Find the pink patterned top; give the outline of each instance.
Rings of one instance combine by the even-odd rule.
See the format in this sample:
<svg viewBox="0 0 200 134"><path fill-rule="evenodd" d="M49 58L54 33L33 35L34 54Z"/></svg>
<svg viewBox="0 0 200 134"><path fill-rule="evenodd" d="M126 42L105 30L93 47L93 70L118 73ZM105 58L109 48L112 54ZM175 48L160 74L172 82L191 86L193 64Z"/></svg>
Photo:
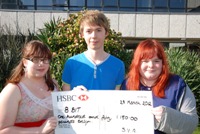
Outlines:
<svg viewBox="0 0 200 134"><path fill-rule="evenodd" d="M46 97L48 98L42 99L38 98L33 94L28 89L21 81L18 86L20 87L22 97L21 102L20 102L18 111L16 119L16 123L27 122L34 122L46 119L52 116L53 116L53 111L52 100L51 96Z"/></svg>

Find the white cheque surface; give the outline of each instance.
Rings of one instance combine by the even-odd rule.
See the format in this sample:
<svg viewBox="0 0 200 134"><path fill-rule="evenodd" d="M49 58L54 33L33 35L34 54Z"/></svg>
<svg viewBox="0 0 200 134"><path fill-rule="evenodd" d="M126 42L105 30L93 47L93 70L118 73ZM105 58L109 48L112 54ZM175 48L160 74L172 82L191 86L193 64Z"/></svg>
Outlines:
<svg viewBox="0 0 200 134"><path fill-rule="evenodd" d="M103 90L99 91L91 90L89 91L72 91L54 92L52 93L53 105L54 116L56 116L58 120L58 124L56 130L55 129L56 134L154 134L154 119L151 110L153 106L152 99L152 91L111 91Z"/></svg>

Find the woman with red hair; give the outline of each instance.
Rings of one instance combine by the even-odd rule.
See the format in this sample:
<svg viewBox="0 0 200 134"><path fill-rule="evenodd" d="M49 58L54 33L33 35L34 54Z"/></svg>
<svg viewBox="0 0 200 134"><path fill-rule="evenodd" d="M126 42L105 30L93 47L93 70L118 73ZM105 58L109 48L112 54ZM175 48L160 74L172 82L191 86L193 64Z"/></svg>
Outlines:
<svg viewBox="0 0 200 134"><path fill-rule="evenodd" d="M171 134L191 134L198 125L198 117L196 109L196 101L194 96L192 92L188 86L185 82L180 76L170 73L166 55L164 51L163 45L158 41L153 39L147 39L140 42L136 50L135 50L131 65L130 64L130 69L125 80L123 82L121 88L123 90L141 90L152 91L153 97L153 107L152 112L155 118L155 134L166 134L164 133Z"/></svg>

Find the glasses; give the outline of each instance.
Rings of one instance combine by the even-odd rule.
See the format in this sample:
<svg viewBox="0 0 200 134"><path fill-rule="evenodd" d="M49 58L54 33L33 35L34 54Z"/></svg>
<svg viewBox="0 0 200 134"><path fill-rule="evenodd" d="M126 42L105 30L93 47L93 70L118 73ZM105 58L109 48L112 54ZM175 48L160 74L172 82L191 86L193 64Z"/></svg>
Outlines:
<svg viewBox="0 0 200 134"><path fill-rule="evenodd" d="M49 64L50 63L50 59L46 58L38 58L35 57L31 58L24 58L26 59L33 62L33 63L37 64L41 63L41 61L45 64Z"/></svg>

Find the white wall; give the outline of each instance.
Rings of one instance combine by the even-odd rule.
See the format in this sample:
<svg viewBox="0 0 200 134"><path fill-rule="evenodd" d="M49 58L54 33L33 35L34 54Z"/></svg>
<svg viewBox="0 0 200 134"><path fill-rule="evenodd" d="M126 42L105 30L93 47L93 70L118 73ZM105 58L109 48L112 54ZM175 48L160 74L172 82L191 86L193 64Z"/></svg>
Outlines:
<svg viewBox="0 0 200 134"><path fill-rule="evenodd" d="M105 13L110 20L111 24L111 28L118 32L121 32L123 37L146 38L182 38L186 39L189 38L196 39L200 39L200 14L165 14L155 13L151 14L139 13L127 14L109 13ZM8 25L12 28L15 33L20 29L23 34L27 34L29 28L31 32L37 33L39 29L44 27L44 23L49 22L53 17L57 18L59 17L64 18L68 18L69 14L62 12L46 12L32 11L34 12L28 11L29 12L21 11L14 11L0 10L0 26Z"/></svg>

